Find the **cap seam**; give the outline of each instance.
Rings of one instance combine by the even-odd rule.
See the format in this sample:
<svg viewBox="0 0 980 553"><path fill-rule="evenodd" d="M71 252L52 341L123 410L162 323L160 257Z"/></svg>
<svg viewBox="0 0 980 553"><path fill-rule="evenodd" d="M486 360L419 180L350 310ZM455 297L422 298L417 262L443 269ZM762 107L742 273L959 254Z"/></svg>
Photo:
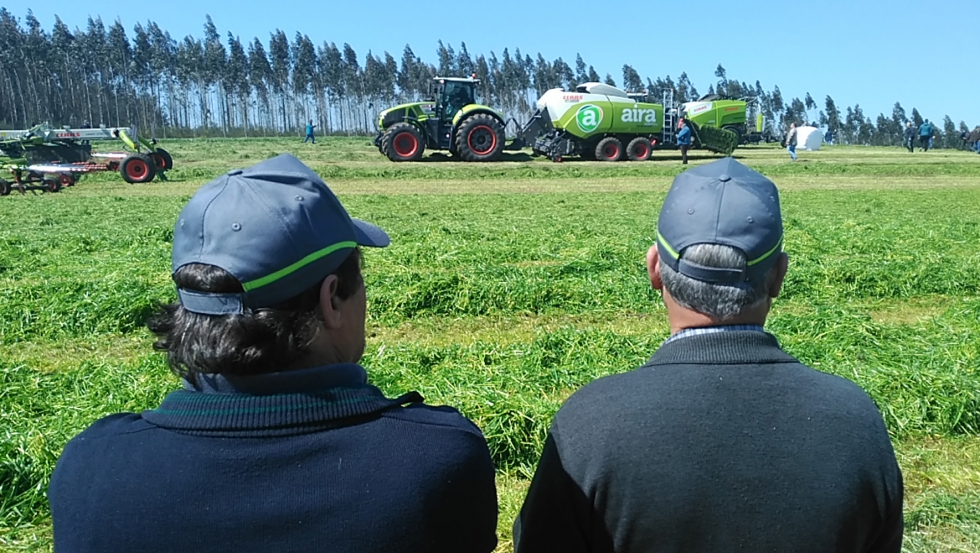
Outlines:
<svg viewBox="0 0 980 553"><path fill-rule="evenodd" d="M716 219L713 228L712 243L717 243L719 232L720 221L722 214L722 207L727 189L725 181L717 180L721 188L721 192L717 197L715 207L714 205Z"/></svg>
<svg viewBox="0 0 980 553"><path fill-rule="evenodd" d="M225 178L220 190L210 199L205 207L202 211L200 229L201 234L200 247L197 256L199 260L202 257L205 250L205 242L208 238L208 233L206 230L206 217L212 205L217 199L227 188L230 178L228 175L224 175Z"/></svg>

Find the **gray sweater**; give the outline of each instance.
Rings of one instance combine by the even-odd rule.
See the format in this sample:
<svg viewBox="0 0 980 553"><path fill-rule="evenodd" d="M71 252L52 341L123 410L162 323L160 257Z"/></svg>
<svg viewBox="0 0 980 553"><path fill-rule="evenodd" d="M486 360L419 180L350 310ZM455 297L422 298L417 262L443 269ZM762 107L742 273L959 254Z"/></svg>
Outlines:
<svg viewBox="0 0 980 553"><path fill-rule="evenodd" d="M899 552L903 535L903 481L881 416L872 400L853 382L808 368L780 349L774 337L763 332L739 331L688 337L663 345L643 368L597 380L572 395L556 415L541 460L514 530L515 552L678 552L691 553L724 551L818 553Z"/></svg>

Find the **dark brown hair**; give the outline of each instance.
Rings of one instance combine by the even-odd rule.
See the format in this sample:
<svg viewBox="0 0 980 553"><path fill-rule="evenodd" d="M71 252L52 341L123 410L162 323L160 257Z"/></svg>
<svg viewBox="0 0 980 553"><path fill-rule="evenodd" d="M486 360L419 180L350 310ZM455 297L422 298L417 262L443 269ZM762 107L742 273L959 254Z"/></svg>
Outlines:
<svg viewBox="0 0 980 553"><path fill-rule="evenodd" d="M178 303L164 305L147 321L147 326L158 337L153 349L167 352L169 367L177 374L193 382L196 373L218 373L232 375L247 375L281 371L303 358L307 353L321 323L318 312L321 281L300 294L270 308L246 309L246 313L231 315L205 315L187 311ZM176 271L172 278L179 288L217 293L243 292L242 284L228 272L213 265L189 264ZM355 249L333 273L338 277L337 297L348 299L363 285L360 269L360 251Z"/></svg>

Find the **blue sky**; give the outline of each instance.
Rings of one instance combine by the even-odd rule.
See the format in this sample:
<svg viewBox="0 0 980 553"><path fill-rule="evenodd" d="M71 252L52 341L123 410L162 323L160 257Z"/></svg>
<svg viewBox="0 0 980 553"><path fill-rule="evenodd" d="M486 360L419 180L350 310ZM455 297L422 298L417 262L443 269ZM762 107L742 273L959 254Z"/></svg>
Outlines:
<svg viewBox="0 0 980 553"><path fill-rule="evenodd" d="M577 52L602 74L610 73L620 83L623 63L631 63L644 78L679 74L684 70L702 92L715 80L714 69L721 62L732 79L761 82L767 90L777 83L786 98L810 93L822 107L825 95L831 95L840 107L858 103L873 120L880 111L890 116L894 102L899 100L909 113L916 106L924 117L939 121L948 113L957 124L963 119L972 127L980 123L980 0L920 0L796 2L748 2L706 0L669 3L501 0L488 2L434 0L430 2L305 0L173 0L158 2L6 0L2 5L22 20L30 7L46 29L50 29L57 13L70 28L84 27L88 16L101 16L107 25L118 17L129 31L137 23L152 19L178 39L190 34L201 37L205 15L210 13L223 37L230 31L245 40L257 36L267 43L270 31L280 27L291 39L298 30L319 44L325 41L350 44L359 54L389 52L399 59L406 43L424 60L433 63L438 39L457 47L464 41L471 54L503 51L504 46L553 59L560 56L572 65Z"/></svg>

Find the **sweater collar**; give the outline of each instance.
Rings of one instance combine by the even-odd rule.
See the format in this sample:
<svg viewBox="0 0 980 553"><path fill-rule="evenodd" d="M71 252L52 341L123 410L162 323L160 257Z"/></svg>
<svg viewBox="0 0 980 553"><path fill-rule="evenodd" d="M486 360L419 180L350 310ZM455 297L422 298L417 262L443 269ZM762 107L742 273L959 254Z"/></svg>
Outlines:
<svg viewBox="0 0 980 553"><path fill-rule="evenodd" d="M692 335L679 340L666 342L654 354L648 362L647 366L675 364L735 364L798 363L799 361L781 349L776 339L772 334L750 330L734 331Z"/></svg>
<svg viewBox="0 0 980 553"><path fill-rule="evenodd" d="M305 369L245 376L235 375L224 375L216 373L196 375L196 383L184 379L183 383L186 390L205 393L240 393L254 395L263 395L293 393L309 393L340 386L362 385L367 383L367 372L359 365L350 363L321 366Z"/></svg>
<svg viewBox="0 0 980 553"><path fill-rule="evenodd" d="M388 409L409 403L423 402L423 397L414 391L393 399L386 398L379 389L366 383L366 372L358 365L332 365L326 367L246 377L208 376L199 387L174 391L167 395L159 407L142 413L143 419L156 426L174 430L224 434L231 432L263 435L300 432L326 427L350 424L359 418L375 415Z"/></svg>

